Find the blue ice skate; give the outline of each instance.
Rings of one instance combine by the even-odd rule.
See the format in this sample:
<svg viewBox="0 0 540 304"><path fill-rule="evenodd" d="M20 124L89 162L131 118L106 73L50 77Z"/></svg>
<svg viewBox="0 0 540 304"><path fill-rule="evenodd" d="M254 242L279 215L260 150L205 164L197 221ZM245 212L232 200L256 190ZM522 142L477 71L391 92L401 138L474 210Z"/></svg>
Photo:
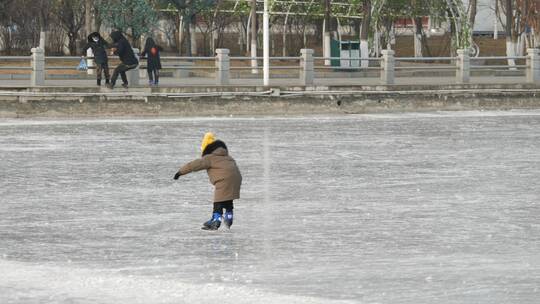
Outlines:
<svg viewBox="0 0 540 304"><path fill-rule="evenodd" d="M228 228L230 228L231 225L232 227L233 221L233 212L231 211L232 212L227 212L225 213L223 218L225 226Z"/></svg>
<svg viewBox="0 0 540 304"><path fill-rule="evenodd" d="M220 227L222 218L220 213L213 213L213 215L211 219L204 223L202 229L205 230L216 230Z"/></svg>

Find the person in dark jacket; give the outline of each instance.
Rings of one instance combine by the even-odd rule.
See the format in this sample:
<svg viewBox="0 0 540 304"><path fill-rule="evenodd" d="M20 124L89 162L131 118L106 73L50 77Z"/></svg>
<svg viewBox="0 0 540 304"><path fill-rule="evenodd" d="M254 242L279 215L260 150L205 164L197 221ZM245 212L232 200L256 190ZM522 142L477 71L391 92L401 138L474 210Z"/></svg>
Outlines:
<svg viewBox="0 0 540 304"><path fill-rule="evenodd" d="M158 85L159 81L159 71L162 67L160 57L160 52L163 49L158 45L157 45L153 39L149 37L146 41L144 49L141 55L142 58L146 57L147 61L147 71L150 85Z"/></svg>
<svg viewBox="0 0 540 304"><path fill-rule="evenodd" d="M139 63L136 57L130 44L120 31L113 31L110 36L113 41L112 48L112 53L119 56L121 62L114 70L111 80L111 82L108 87L112 89L115 85L119 74L122 79L123 83L123 87L128 88L128 81L126 71L133 69L137 67Z"/></svg>
<svg viewBox="0 0 540 304"><path fill-rule="evenodd" d="M94 55L94 59L96 66L97 85L101 86L102 74L105 74L106 84L110 84L110 77L108 63L108 59L106 49L108 47L108 43L102 38L98 32L92 32L88 37L88 43L82 48L83 58L86 54L88 49L91 49Z"/></svg>
<svg viewBox="0 0 540 304"><path fill-rule="evenodd" d="M176 180L181 176L195 171L206 170L210 181L215 186L214 197L214 201L212 218L203 224L202 230L216 230L220 227L222 219L229 229L233 222L233 200L240 198L240 190L242 181L242 177L239 169L234 159L229 155L227 147L224 142L220 140L216 140L214 134L209 132L205 134L201 145L202 157L183 165L175 175L174 178ZM223 208L226 212L223 216Z"/></svg>

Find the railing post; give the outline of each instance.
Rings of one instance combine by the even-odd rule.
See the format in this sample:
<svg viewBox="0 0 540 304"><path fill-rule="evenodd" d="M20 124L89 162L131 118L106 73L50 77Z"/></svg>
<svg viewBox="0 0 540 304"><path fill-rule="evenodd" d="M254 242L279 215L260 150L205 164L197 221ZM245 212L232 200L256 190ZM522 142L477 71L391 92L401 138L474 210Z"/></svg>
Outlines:
<svg viewBox="0 0 540 304"><path fill-rule="evenodd" d="M331 38L330 31L325 30L323 36L323 57L327 57L325 58L331 57ZM331 64L331 60L329 59L325 59L324 61L324 65L326 66L330 66ZM330 25L326 24L326 28L328 28L328 26Z"/></svg>
<svg viewBox="0 0 540 304"><path fill-rule="evenodd" d="M216 49L216 66L217 70L216 75L216 81L217 85L228 85L230 82L230 68L229 49Z"/></svg>
<svg viewBox="0 0 540 304"><path fill-rule="evenodd" d="M468 49L460 49L458 50L457 51L457 68L456 79L457 83L469 83L470 81L470 50Z"/></svg>
<svg viewBox="0 0 540 304"><path fill-rule="evenodd" d="M528 56L527 59L527 82L530 83L535 83L540 82L540 50L538 49L529 48L527 51Z"/></svg>
<svg viewBox="0 0 540 304"><path fill-rule="evenodd" d="M391 50L382 50L382 64L381 81L382 83L387 85L391 85L395 83L395 51Z"/></svg>
<svg viewBox="0 0 540 304"><path fill-rule="evenodd" d="M313 59L314 50L312 49L301 49L301 61L300 80L302 84L302 85L306 86L313 85L314 83L314 57Z"/></svg>
<svg viewBox="0 0 540 304"><path fill-rule="evenodd" d="M31 51L32 54L31 59L32 72L31 75L31 86L41 86L45 84L45 52L43 48L38 47L36 48L32 48Z"/></svg>
<svg viewBox="0 0 540 304"><path fill-rule="evenodd" d="M133 47L133 51L137 60L139 61L139 65L135 68L127 72L128 81L130 86L139 86L140 84L140 76L139 72L140 70L140 66L139 49Z"/></svg>

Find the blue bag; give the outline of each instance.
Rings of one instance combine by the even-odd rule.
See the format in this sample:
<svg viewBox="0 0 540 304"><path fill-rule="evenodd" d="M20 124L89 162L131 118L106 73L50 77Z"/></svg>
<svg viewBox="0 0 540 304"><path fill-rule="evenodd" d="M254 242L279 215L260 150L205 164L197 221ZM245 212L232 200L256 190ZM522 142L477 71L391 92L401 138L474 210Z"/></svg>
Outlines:
<svg viewBox="0 0 540 304"><path fill-rule="evenodd" d="M79 65L77 66L77 70L80 71L87 71L88 69L88 67L85 59L81 58Z"/></svg>

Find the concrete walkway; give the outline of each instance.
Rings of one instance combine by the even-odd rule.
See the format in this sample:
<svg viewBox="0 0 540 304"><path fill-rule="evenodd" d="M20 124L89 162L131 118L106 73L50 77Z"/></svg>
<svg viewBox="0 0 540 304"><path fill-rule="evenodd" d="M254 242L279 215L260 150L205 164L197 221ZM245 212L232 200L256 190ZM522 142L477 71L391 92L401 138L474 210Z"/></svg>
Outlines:
<svg viewBox="0 0 540 304"><path fill-rule="evenodd" d="M264 87L262 79L231 79L230 85L226 86L221 86L217 85L215 79L211 78L190 77L188 78L161 78L160 87L166 88L185 87ZM338 86L376 86L382 89L387 86L382 85L378 78L371 77L367 78L319 78L315 80L313 87ZM458 85L454 77L405 77L403 78L397 78L394 86L420 86L432 88L440 86ZM525 77L513 77L507 76L503 77L485 76L480 77L472 77L469 85L527 85ZM45 87L97 88L94 79L52 79L46 80ZM300 80L293 78L276 78L270 80L270 86L284 88L302 86ZM0 80L0 88L28 88L31 80L21 79L19 80ZM141 79L139 87L149 87L146 83L147 79Z"/></svg>

